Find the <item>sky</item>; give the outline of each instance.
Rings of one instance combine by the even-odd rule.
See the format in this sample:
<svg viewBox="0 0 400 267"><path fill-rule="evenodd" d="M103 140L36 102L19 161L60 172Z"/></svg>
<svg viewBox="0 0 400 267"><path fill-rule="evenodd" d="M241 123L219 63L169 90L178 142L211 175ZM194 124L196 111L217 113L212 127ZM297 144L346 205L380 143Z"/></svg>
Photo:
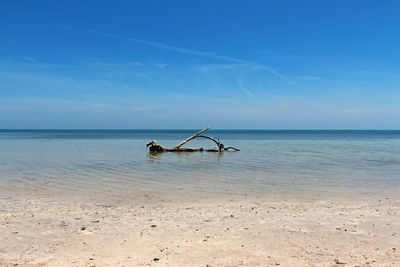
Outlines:
<svg viewBox="0 0 400 267"><path fill-rule="evenodd" d="M2 0L0 4L0 129L158 129L203 128L208 125L215 129L400 129L400 1L285 1L236 1L160 1L14 1Z"/></svg>

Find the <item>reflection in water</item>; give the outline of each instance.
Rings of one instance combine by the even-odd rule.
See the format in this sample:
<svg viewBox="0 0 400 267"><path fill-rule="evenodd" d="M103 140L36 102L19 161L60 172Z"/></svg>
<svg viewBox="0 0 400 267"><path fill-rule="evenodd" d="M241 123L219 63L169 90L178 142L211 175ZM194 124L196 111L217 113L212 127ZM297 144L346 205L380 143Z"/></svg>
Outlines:
<svg viewBox="0 0 400 267"><path fill-rule="evenodd" d="M150 161L156 161L160 159L161 159L161 154L165 153L166 152L153 151L149 151L147 154L147 159Z"/></svg>
<svg viewBox="0 0 400 267"><path fill-rule="evenodd" d="M199 153L203 154L208 154L210 155L206 155L205 159L209 159L210 161L214 161L219 162L224 155L224 153L233 153L230 151L223 152L216 151L218 152L205 152L207 151L199 152L183 152L185 151L179 152L168 152L150 151L145 155L147 155L147 159L152 162L153 162L164 159L162 157L167 155L165 154L172 154L171 157L176 157L182 160L193 160L195 161L200 159L202 157L197 157L196 155L192 155Z"/></svg>

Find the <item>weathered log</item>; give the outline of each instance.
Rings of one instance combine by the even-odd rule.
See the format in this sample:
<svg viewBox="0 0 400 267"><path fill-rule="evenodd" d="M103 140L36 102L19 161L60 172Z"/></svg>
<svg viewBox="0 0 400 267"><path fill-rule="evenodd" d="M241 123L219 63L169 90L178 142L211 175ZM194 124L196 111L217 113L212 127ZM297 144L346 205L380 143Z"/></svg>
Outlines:
<svg viewBox="0 0 400 267"><path fill-rule="evenodd" d="M219 142L219 138L218 141L211 137L203 135L199 135L194 138L199 137L200 137L209 139L213 141L217 144L218 148L218 151L220 151L224 150L224 145Z"/></svg>
<svg viewBox="0 0 400 267"><path fill-rule="evenodd" d="M191 140L202 133L208 130L209 129L211 128L209 127L208 127L204 129L189 137L184 140L176 146L173 148L178 149L180 147L184 144Z"/></svg>
<svg viewBox="0 0 400 267"><path fill-rule="evenodd" d="M200 134L206 131L211 128L209 127L206 128L187 138L180 143L176 146L172 148L165 148L160 145L155 141L154 140L145 145L150 148L148 149L152 152L195 152L199 151L216 152L228 151L230 149L236 151L240 151L239 149L232 147L224 147L224 146L220 141L213 138L205 135ZM218 147L218 150L216 149L191 148L181 148L182 145L195 138L200 138L198 137L208 139L216 143Z"/></svg>
<svg viewBox="0 0 400 267"><path fill-rule="evenodd" d="M174 148L170 149L164 149L165 151L170 152L193 152L202 151L205 149L201 148Z"/></svg>
<svg viewBox="0 0 400 267"><path fill-rule="evenodd" d="M231 149L236 151L240 151L241 150L234 147L230 147L232 146L224 148L224 150L228 150Z"/></svg>
<svg viewBox="0 0 400 267"><path fill-rule="evenodd" d="M153 140L154 141L152 141L145 145L150 148L149 149L150 151L161 152L166 150L161 146L162 145L157 144L157 142Z"/></svg>

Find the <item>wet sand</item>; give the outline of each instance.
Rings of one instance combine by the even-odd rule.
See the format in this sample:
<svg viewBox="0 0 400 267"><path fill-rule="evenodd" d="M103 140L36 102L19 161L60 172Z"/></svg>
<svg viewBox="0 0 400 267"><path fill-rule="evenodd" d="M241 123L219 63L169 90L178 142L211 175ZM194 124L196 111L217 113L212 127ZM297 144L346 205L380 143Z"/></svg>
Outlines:
<svg viewBox="0 0 400 267"><path fill-rule="evenodd" d="M0 265L5 266L192 266L379 266L400 266L400 198L395 194L387 194L350 198L330 196L314 198L306 198L265 195L250 196L246 195L217 195L209 196L161 195L155 192L139 193L124 197L106 196L98 193L86 196L61 193L2 189L0 193Z"/></svg>

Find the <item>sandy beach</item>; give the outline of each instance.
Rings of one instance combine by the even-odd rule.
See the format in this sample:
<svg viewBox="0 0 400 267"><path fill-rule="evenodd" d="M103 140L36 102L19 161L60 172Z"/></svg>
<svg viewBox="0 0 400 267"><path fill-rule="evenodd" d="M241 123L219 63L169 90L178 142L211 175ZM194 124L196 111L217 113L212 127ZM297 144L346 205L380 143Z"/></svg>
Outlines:
<svg viewBox="0 0 400 267"><path fill-rule="evenodd" d="M157 193L133 194L125 198L98 196L74 196L67 194L45 192L15 191L3 189L0 194L0 265L6 266L198 266L400 266L400 201L395 194L352 199L328 197L324 200L285 198L270 195L260 196L227 195L197 198L191 197L161 196Z"/></svg>
<svg viewBox="0 0 400 267"><path fill-rule="evenodd" d="M0 8L0 267L33 266L89 267L118 266L227 267L246 266L325 267L335 266L358 267L400 267L400 30L400 1L228 1L25 1L1 0Z"/></svg>

